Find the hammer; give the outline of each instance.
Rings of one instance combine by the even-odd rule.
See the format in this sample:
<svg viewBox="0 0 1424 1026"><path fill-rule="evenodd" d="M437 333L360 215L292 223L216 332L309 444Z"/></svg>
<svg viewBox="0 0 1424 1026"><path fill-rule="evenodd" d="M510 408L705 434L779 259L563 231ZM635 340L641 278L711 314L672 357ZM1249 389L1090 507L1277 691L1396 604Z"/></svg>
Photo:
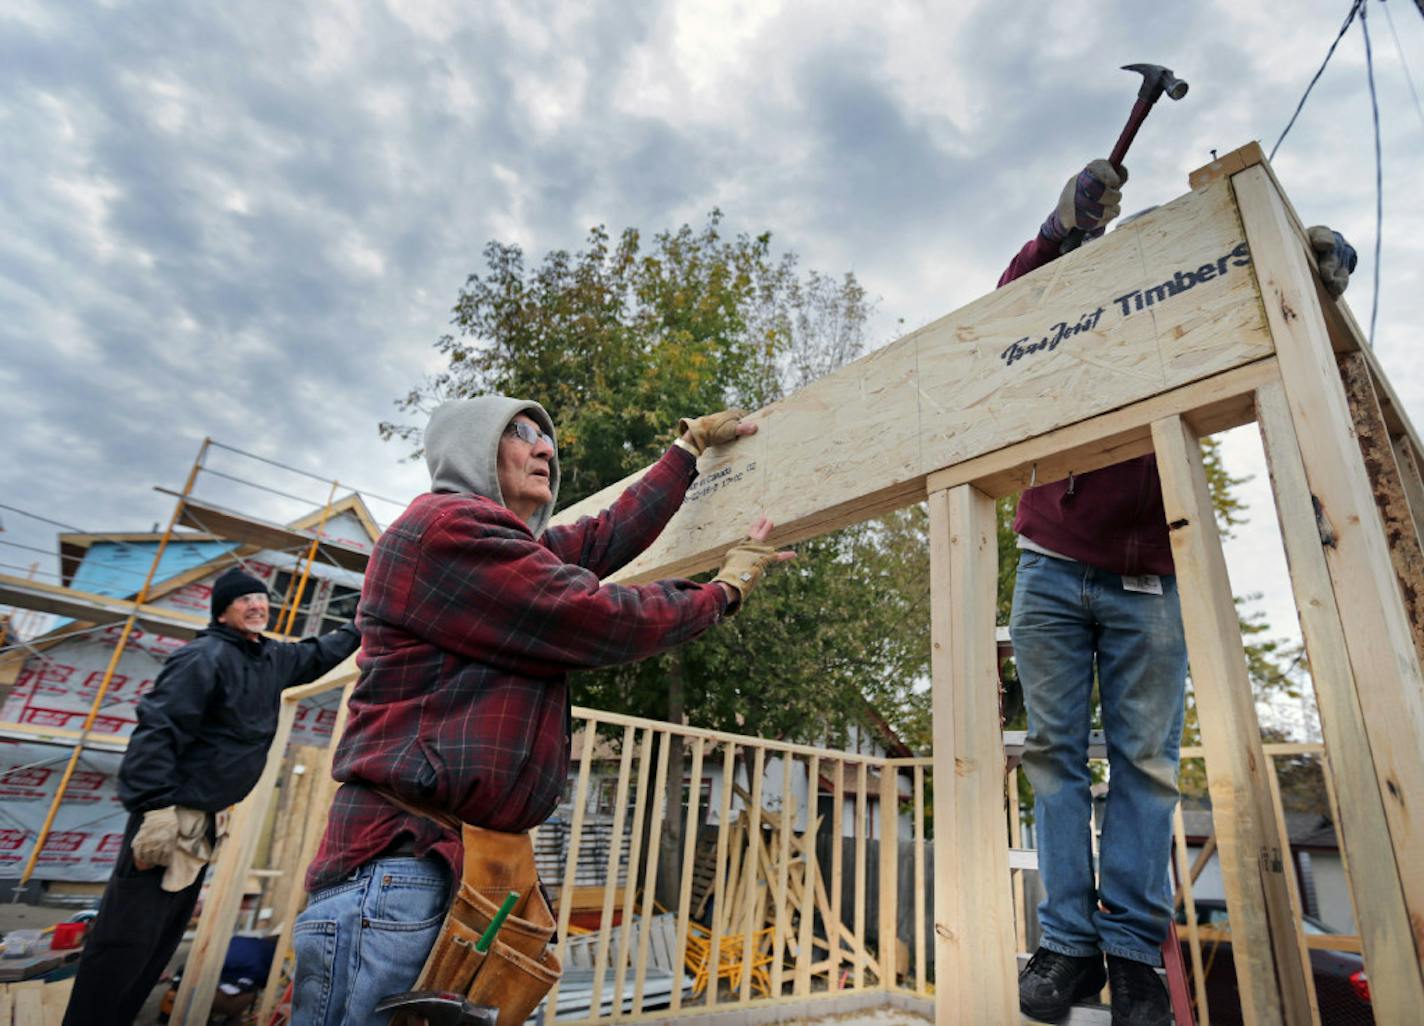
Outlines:
<svg viewBox="0 0 1424 1026"><path fill-rule="evenodd" d="M1189 88L1187 82L1176 77L1172 71L1164 66L1152 64L1132 64L1121 69L1139 73L1143 80L1137 97L1122 131L1109 157L1109 162L1117 172L1122 173L1122 162L1139 129L1153 106L1164 93L1172 100L1179 100L1185 96ZM1060 252L1065 253L1078 248L1087 234L1082 229L1073 228L1061 245Z"/></svg>
<svg viewBox="0 0 1424 1026"><path fill-rule="evenodd" d="M419 1017L429 1026L496 1026L499 1014L496 1008L472 1004L462 994L446 991L413 991L385 997L373 1009L377 1012L393 1012L392 1021L412 1022L411 1017Z"/></svg>

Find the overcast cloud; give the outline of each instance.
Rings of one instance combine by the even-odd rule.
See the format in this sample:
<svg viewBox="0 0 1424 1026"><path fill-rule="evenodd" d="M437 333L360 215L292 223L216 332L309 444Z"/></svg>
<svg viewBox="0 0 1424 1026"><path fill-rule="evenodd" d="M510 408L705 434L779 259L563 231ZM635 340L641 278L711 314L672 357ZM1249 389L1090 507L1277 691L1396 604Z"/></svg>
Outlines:
<svg viewBox="0 0 1424 1026"><path fill-rule="evenodd" d="M770 230L810 268L855 272L878 302L877 345L989 291L1004 263L1035 230L1068 175L1112 144L1137 87L1117 66L1141 60L1167 64L1192 83L1189 97L1154 111L1129 158L1128 210L1185 192L1187 171L1255 137L1273 143L1348 9L1348 2L1142 4L1108 0L1042 3L461 3L413 2L186 4L12 0L0 7L0 369L6 431L0 501L88 529L145 529L172 509L152 485L179 486L204 434L404 500L427 484L422 470L375 436L394 399L439 365L431 344L445 329L457 290L489 239L521 243L534 258L555 247L577 248L592 224L657 231L723 208L731 230ZM1303 217L1341 228L1362 250L1351 305L1367 324L1374 235L1373 163L1362 37L1352 28L1275 164ZM1386 214L1378 353L1416 422L1424 409L1424 371L1411 353L1424 305L1419 269L1424 248L1424 129L1380 3L1370 2L1386 159ZM1277 547L1262 528L1233 550L1239 591L1258 586ZM1415 80L1424 77L1424 21L1411 3L1389 4ZM54 530L4 512L1 539L52 548ZM1233 465L1260 474L1250 437L1230 441ZM36 554L0 546L0 563L54 565ZM1294 631L1288 605L1267 606L1279 631Z"/></svg>

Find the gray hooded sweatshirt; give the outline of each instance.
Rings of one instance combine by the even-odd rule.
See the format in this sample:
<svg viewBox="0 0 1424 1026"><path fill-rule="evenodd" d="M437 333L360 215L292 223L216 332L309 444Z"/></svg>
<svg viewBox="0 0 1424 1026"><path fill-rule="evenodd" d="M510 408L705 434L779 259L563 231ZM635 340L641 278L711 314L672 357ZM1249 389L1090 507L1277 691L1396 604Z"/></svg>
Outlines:
<svg viewBox="0 0 1424 1026"><path fill-rule="evenodd" d="M497 395L488 395L474 398L449 401L434 409L424 436L426 461L432 478L431 492L468 493L489 499L507 507L500 488L497 470L498 451L503 432L519 413L527 414L552 438L556 438L553 421L538 402ZM550 461L550 480L551 500L537 511L529 524L533 536L539 538L547 526L557 500L560 478L558 457L556 452Z"/></svg>

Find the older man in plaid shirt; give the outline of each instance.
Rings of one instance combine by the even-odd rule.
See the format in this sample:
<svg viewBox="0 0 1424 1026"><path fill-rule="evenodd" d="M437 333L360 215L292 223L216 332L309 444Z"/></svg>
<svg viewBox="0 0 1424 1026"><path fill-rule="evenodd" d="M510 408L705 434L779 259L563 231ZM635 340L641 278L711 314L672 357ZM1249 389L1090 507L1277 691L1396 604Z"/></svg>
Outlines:
<svg viewBox="0 0 1424 1026"><path fill-rule="evenodd" d="M350 722L336 752L334 774L341 782L320 849L306 877L311 900L295 926L294 1023L372 1022L372 1008L383 996L410 989L431 949L462 866L462 837L440 821L442 816L504 833L526 832L553 813L569 768L570 704L567 673L644 659L695 637L738 607L767 564L789 556L762 544L773 526L762 517L709 585L674 579L631 587L599 582L648 547L679 508L705 445L729 443L756 430L734 410L680 423L681 437L649 471L600 515L546 530L557 494L559 469L553 422L540 404L495 395L443 404L432 416L425 438L433 489L415 500L378 541L367 572L360 608L362 674L350 702Z"/></svg>

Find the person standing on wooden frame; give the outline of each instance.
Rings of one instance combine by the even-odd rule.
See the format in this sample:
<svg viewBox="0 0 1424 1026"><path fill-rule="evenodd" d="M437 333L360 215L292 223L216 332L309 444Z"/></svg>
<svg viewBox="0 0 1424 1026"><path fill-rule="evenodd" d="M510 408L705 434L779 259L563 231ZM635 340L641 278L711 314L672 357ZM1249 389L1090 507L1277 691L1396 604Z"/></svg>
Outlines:
<svg viewBox="0 0 1424 1026"><path fill-rule="evenodd" d="M1047 895L1038 907L1042 940L1019 977L1021 1010L1034 1021L1056 1022L1068 1016L1072 1004L1111 986L1113 1026L1167 1026L1172 1020L1168 993L1156 973L1173 909L1168 871L1184 707L1187 655L1156 456L1149 455L1026 490L1020 499L1014 524L1020 553L1011 616L1012 641L1029 721L1022 764L1034 789L1040 875ZM1056 258L1070 230L1081 227L1094 240L1117 214L1127 171L1096 159L1070 180L1036 238L1023 247L1000 278L1000 287ZM1088 742L1095 682L1108 749L1109 787L1095 884L1091 848L1091 802ZM1355 252L1339 234L1318 226L1308 232L1326 288L1339 295L1355 265Z"/></svg>
<svg viewBox="0 0 1424 1026"><path fill-rule="evenodd" d="M83 951L64 1021L65 1026L103 1026L134 1021L177 947L191 917L228 808L244 798L260 778L277 725L281 690L316 679L348 657L359 646L359 634L351 623L321 637L288 644L263 637L269 621L269 597L266 583L234 567L217 578L212 589L212 624L167 659L151 691L138 704L137 721L118 773L118 796L130 815L120 852Z"/></svg>
<svg viewBox="0 0 1424 1026"><path fill-rule="evenodd" d="M363 653L347 726L335 754L333 775L341 782L318 854L306 875L310 901L295 923L294 1026L367 1023L381 999L414 989L453 991L500 1010L500 1023L522 1023L560 974L550 945L555 923L535 870L528 831L551 815L563 795L570 762L569 672L644 659L694 638L739 608L768 565L790 556L763 544L773 525L761 517L710 584L671 579L633 586L601 582L652 543L681 505L705 445L728 445L757 429L732 410L680 423L680 435L659 461L598 516L549 528L561 476L553 420L537 402L494 395L445 403L434 411L423 439L433 487L415 500L377 542L366 574L360 609ZM475 947L511 890L519 897L487 951Z"/></svg>

